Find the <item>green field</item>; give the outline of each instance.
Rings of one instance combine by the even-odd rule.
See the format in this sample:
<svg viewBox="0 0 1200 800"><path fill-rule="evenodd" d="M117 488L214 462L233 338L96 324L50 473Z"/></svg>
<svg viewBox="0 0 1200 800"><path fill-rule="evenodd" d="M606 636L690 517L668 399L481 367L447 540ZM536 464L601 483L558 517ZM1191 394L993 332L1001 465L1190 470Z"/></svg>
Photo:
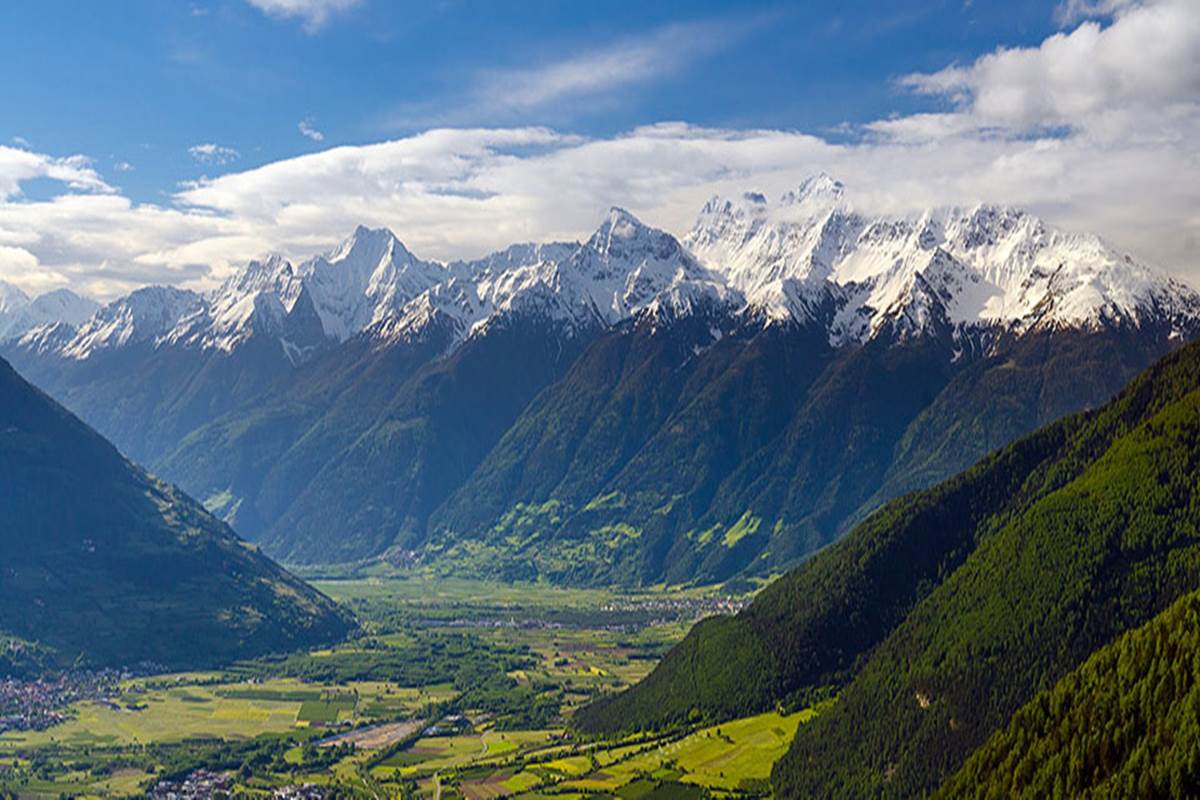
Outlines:
<svg viewBox="0 0 1200 800"><path fill-rule="evenodd" d="M362 721L369 721L373 709L384 709L386 718L416 714L424 705L454 696L451 688L444 686L416 690L368 682L337 686L310 686L285 678L258 685L239 683L208 685L189 683L194 676L178 676L179 684L168 688L151 688L133 695L144 708L132 711L93 702L79 703L74 709L74 719L43 732L10 732L0 736L0 754L51 745L130 745L200 738L247 739L264 734L290 732L305 724L355 720L356 703L363 705ZM130 681L130 690L142 682ZM156 683L173 683L156 678Z"/></svg>
<svg viewBox="0 0 1200 800"><path fill-rule="evenodd" d="M773 715L731 723L720 730L602 747L576 742L564 734L572 712L597 694L620 690L647 675L663 652L688 631L687 604L708 595L707 590L641 592L637 595L472 581L363 576L318 582L321 589L356 611L367 635L330 649L235 664L223 672L170 675L125 681L113 703L79 702L70 709L71 719L46 731L0 735L0 764L16 763L10 776L0 770L0 793L19 787L23 796L140 796L153 774L188 764L220 764L239 771L239 786L254 794L292 783L336 783L355 797L409 795L480 800L512 796L536 797L552 788L558 798L600 790L631 797L688 797L699 787L728 790L765 776L805 714L782 718ZM683 608L671 622L639 624L665 608ZM622 609L632 609L632 624L612 624Z"/></svg>

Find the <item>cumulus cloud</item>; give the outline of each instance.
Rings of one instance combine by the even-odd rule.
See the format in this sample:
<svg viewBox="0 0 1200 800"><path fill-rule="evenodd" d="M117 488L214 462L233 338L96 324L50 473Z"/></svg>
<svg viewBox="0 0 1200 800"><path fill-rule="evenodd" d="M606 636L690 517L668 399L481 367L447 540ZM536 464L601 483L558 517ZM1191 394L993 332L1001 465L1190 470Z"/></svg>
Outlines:
<svg viewBox="0 0 1200 800"><path fill-rule="evenodd" d="M294 18L302 21L306 30L316 32L335 14L346 11L360 4L362 0L246 0L253 6L269 16L281 18Z"/></svg>
<svg viewBox="0 0 1200 800"><path fill-rule="evenodd" d="M901 85L919 94L943 97L954 107L954 112L881 122L874 130L897 136L925 136L936 139L937 134L993 130L1016 135L1062 126L1098 138L1115 139L1132 135L1173 138L1195 121L1200 93L1200 17L1192 0L1163 0L1128 6L1107 28L1096 21L1084 22L1070 32L1053 35L1036 48L1000 49L967 66L953 66L931 74L912 74L901 79Z"/></svg>
<svg viewBox="0 0 1200 800"><path fill-rule="evenodd" d="M209 143L204 143L191 146L188 150L193 159L202 164L209 165L226 165L240 158L240 153L235 148Z"/></svg>
<svg viewBox="0 0 1200 800"><path fill-rule="evenodd" d="M44 284L56 279L103 297L152 281L210 287L243 261L272 249L299 258L336 243L358 223L390 226L418 255L444 259L477 256L515 241L585 237L611 204L626 206L649 223L682 234L708 196L756 189L776 196L819 169L845 180L853 203L866 212L911 213L928 206L988 201L1020 205L1065 228L1096 231L1137 257L1200 283L1200 171L1195 52L1200 51L1200 32L1184 12L1187 2L1166 0L1129 8L1104 26L1090 20L1035 47L997 51L975 62L904 80L909 89L929 95L942 109L880 121L838 141L794 131L702 128L677 122L647 126L606 138L586 138L543 127L440 129L377 144L337 147L199 181L181 190L165 205L137 204L108 188L84 162L0 147L0 246L18 248L37 260L14 254L0 276L31 288L19 273L26 269ZM47 201L22 197L21 182L41 176L62 182L64 193ZM1174 59L1174 70L1167 69L1157 47ZM1072 89L1062 75L1078 77Z"/></svg>
<svg viewBox="0 0 1200 800"><path fill-rule="evenodd" d="M298 130L305 137L317 142L322 142L325 138L323 133L319 130L315 128L311 119L307 118L298 122Z"/></svg>
<svg viewBox="0 0 1200 800"><path fill-rule="evenodd" d="M81 155L76 155L60 158L34 153L29 150L0 145L0 200L20 194L20 184L24 181L40 178L45 178L65 184L72 189L87 191L109 192L113 189L106 184L92 166L91 160Z"/></svg>

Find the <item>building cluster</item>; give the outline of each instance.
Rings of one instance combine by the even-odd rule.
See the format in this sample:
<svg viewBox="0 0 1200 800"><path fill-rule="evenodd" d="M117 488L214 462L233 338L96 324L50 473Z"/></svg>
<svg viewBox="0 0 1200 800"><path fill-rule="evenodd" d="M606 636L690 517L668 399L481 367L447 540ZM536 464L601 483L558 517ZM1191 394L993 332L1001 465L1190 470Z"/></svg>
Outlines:
<svg viewBox="0 0 1200 800"><path fill-rule="evenodd" d="M305 785L289 786L280 788L275 790L272 796L274 798L281 798L287 800L324 800L328 795L328 788L321 785L315 784L303 784Z"/></svg>
<svg viewBox="0 0 1200 800"><path fill-rule="evenodd" d="M230 775L203 769L192 771L183 781L160 781L150 790L148 797L152 800L222 800L231 796L234 782ZM283 800L325 800L329 795L328 787L317 784L304 784L277 788L272 792L271 797Z"/></svg>
<svg viewBox="0 0 1200 800"><path fill-rule="evenodd" d="M51 680L44 679L28 681L9 678L0 679L0 734L9 731L44 730L69 718L65 708L72 703L84 700L112 702L110 698L119 694L121 682L130 677L130 673L113 670L77 671L64 673Z"/></svg>
<svg viewBox="0 0 1200 800"><path fill-rule="evenodd" d="M738 613L750 603L751 598L742 596L707 595L709 596L653 597L624 598L609 601L599 608L603 612L618 614L648 614L654 618L654 624L676 621L683 621L717 615L730 615Z"/></svg>
<svg viewBox="0 0 1200 800"><path fill-rule="evenodd" d="M232 779L226 775L203 769L192 771L183 781L160 781L150 790L149 797L153 800L211 800L228 796L232 785Z"/></svg>

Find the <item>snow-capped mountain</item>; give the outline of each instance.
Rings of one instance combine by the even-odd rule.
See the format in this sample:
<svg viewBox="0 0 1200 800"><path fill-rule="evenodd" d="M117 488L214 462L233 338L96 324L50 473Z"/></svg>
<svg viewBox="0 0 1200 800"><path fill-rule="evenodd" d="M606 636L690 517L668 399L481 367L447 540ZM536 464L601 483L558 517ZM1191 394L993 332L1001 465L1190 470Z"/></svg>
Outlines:
<svg viewBox="0 0 1200 800"><path fill-rule="evenodd" d="M278 339L289 360L298 364L320 349L364 333L382 344L444 334L452 346L502 320L524 317L550 320L568 332L609 327L645 312L671 319L710 307L769 325L784 322L825 326L831 345L865 341L882 333L905 339L945 329L957 337L977 331L1156 323L1177 327L1181 336L1200 327L1200 297L1192 289L1115 251L1096 236L1061 232L1022 211L989 205L931 211L909 218L869 217L854 211L840 182L820 173L773 202L758 192L707 201L683 242L614 207L593 235L583 243L518 244L477 260L443 264L418 258L389 230L359 227L336 248L295 265L278 255L253 261L207 295L152 286L115 301L84 321L85 300L56 293L31 301L13 287L0 290L0 335L22 336L38 325L62 321L81 329L58 349L79 360L102 348L144 341L231 352L257 335ZM10 323L17 307L28 316L39 302L47 308L35 322ZM35 340L41 350L65 338L61 328Z"/></svg>
<svg viewBox="0 0 1200 800"><path fill-rule="evenodd" d="M326 334L337 341L343 341L385 318L395 316L404 305L423 292L459 274L460 270L417 258L387 229L368 229L360 225L349 238L328 254L316 257L301 264L296 273L300 280L309 290Z"/></svg>
<svg viewBox="0 0 1200 800"><path fill-rule="evenodd" d="M100 308L94 315L81 325L72 340L63 347L63 355L76 359L84 359L97 352L135 344L157 344L197 316L205 313L207 305L203 296L192 291L170 287L152 286L139 289Z"/></svg>
<svg viewBox="0 0 1200 800"><path fill-rule="evenodd" d="M451 555L456 541L484 542L499 571L542 568L596 578L635 573L652 582L786 567L891 496L941 480L1043 423L1105 401L1132 376L1200 330L1200 297L1191 289L1119 253L1094 236L1057 231L1026 212L986 205L893 218L856 211L839 182L819 174L773 200L757 192L708 202L683 242L614 207L584 241L512 245L477 260L442 263L420 259L387 230L360 227L328 253L296 262L276 255L252 261L208 293L149 286L108 304L80 324L45 323L1 344L6 359L134 457L207 502L272 553L295 561L358 560L398 547ZM558 511L518 537L510 522L551 504ZM33 302L0 286L0 312Z"/></svg>
<svg viewBox="0 0 1200 800"><path fill-rule="evenodd" d="M516 315L555 322L570 332L611 326L641 313L683 313L700 304L736 304L722 277L701 265L671 234L647 226L623 209L613 208L596 232L583 244L516 245L474 262L457 262L448 269L454 276L422 293L376 329L380 337L412 336L435 319L447 320L460 339L486 330L488 326Z"/></svg>
<svg viewBox="0 0 1200 800"><path fill-rule="evenodd" d="M1001 327L1019 331L1037 327L1092 328L1103 325L1160 322L1195 329L1200 318L1200 296L1189 287L1114 250L1095 235L1060 232L1024 211L990 205L936 210L911 218L868 217L855 212L847 200L843 184L818 174L772 204L763 194L751 193L732 199L714 197L706 205L684 241L708 266L722 270L732 286L744 292L750 306L771 321L789 320L827 324L832 342L863 341L883 330L914 336L940 323L958 329Z"/></svg>
<svg viewBox="0 0 1200 800"><path fill-rule="evenodd" d="M0 341L18 339L37 327L55 325L60 323L73 327L79 326L100 307L96 302L78 295L67 289L59 289L31 298L19 288L0 280Z"/></svg>

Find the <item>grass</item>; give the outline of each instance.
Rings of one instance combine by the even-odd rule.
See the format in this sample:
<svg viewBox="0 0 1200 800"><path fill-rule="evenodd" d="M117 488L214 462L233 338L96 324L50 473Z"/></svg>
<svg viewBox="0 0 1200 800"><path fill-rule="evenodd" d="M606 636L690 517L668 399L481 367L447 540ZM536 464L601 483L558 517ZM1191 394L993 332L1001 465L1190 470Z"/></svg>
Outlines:
<svg viewBox="0 0 1200 800"><path fill-rule="evenodd" d="M78 704L74 718L62 725L40 732L9 733L0 738L0 750L51 744L82 745L108 745L176 741L191 738L211 737L227 739L243 739L266 733L285 731L294 728L299 702L233 699L221 697L208 687L191 687L150 692L144 698L147 708L141 711L118 710L92 702Z"/></svg>
<svg viewBox="0 0 1200 800"><path fill-rule="evenodd" d="M455 693L449 686L423 690L407 689L380 682L363 682L341 687L312 686L287 678L250 686L246 683L206 685L185 682L207 676L182 675L159 678L135 698L147 707L139 711L118 710L91 701L74 705L74 718L61 725L39 732L9 732L0 737L0 754L50 745L126 745L179 741L190 738L248 739L259 735L294 730L298 723L327 723L355 718L355 691L364 710L361 719L392 718L415 714L426 702L446 699ZM127 693L139 681L130 681L126 686ZM365 709L384 710L386 714L374 714ZM176 677L185 683L173 685Z"/></svg>
<svg viewBox="0 0 1200 800"><path fill-rule="evenodd" d="M390 777L398 774L405 776L454 768L463 768L482 761L494 761L546 746L552 739L553 731L509 731L501 732L489 730L483 733L454 736L432 736L419 739L409 748L393 755L375 769L379 777Z"/></svg>
<svg viewBox="0 0 1200 800"><path fill-rule="evenodd" d="M297 722L323 724L335 723L344 717L352 715L354 708L354 699L325 699L304 701L297 712Z"/></svg>
<svg viewBox="0 0 1200 800"><path fill-rule="evenodd" d="M785 717L773 712L742 719L698 731L680 740L634 755L637 747L617 748L597 757L602 767L597 773L586 772L580 780L568 780L563 787L585 791L616 791L637 781L642 775L654 775L657 780L673 779L715 790L736 790L747 781L768 779L772 766L786 751L797 728L817 715L816 709L807 709ZM553 767L553 761L545 766Z"/></svg>
<svg viewBox="0 0 1200 800"><path fill-rule="evenodd" d="M420 640L423 621L474 618L481 610L493 613L480 619L554 619L565 609L573 613L567 626L495 626L486 623L460 628L490 645L529 652L531 662L510 673L525 691L548 692L568 716L595 691L615 691L641 679L653 668L657 656L686 633L688 621L649 625L633 630L611 630L591 615L593 610L631 600L707 594L711 590L620 592L601 589L563 589L541 585L368 576L318 582L323 590L366 614L375 639L398 648ZM363 724L413 719L430 706L454 699L459 692L449 683L407 689L387 681L306 682L289 678L262 679L236 664L227 672L190 673L132 680L123 685L121 701L145 705L141 711L116 710L96 703L77 703L72 709L73 719L46 732L0 735L0 764L15 758L23 764L30 753L45 746L62 746L86 759L94 752L140 751L140 745L207 738L230 741L278 735L323 739L330 734L306 729L348 721ZM610 792L639 777L623 765L639 747L617 746L579 755L579 745L561 737L562 729L506 731L503 718L491 717L464 735L425 737L366 772L365 763L374 753L366 748L331 765L310 770L303 766L305 747L292 745L280 756L287 769L259 771L240 788L261 792L293 781L364 786L374 781L390 789L409 779L423 787L417 796L432 800L434 773L440 773L445 800L460 797L484 800L513 795L536 797L540 790L563 800L587 789ZM138 796L148 773L123 769L101 779L67 768L35 787L34 796ZM684 772L666 759L646 761L655 772L655 785L680 779ZM0 794L12 787L0 780ZM593 754L602 768L595 772Z"/></svg>

